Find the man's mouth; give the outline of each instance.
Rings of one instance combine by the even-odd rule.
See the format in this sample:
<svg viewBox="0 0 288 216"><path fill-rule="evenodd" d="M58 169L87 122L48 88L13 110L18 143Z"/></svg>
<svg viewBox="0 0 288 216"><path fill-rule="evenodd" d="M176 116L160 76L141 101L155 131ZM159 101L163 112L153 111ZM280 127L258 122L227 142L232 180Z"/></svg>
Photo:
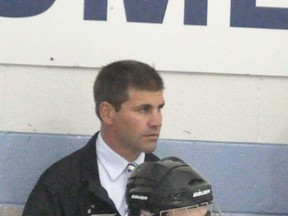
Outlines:
<svg viewBox="0 0 288 216"><path fill-rule="evenodd" d="M159 136L159 134L158 133L154 133L152 134L148 134L144 135L144 137L153 138L158 138Z"/></svg>

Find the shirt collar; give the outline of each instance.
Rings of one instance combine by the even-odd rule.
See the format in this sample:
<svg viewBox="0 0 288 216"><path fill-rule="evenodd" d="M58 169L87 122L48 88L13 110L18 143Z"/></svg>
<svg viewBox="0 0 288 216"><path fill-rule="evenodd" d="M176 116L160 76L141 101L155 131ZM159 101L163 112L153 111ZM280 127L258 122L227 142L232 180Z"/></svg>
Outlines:
<svg viewBox="0 0 288 216"><path fill-rule="evenodd" d="M103 138L100 131L96 141L97 156L100 163L101 163L112 180L116 180L125 170L128 164L131 163L111 149L106 143L103 139ZM138 165L144 162L145 157L145 153L141 153L138 158L134 161L131 162L138 164L136 165Z"/></svg>

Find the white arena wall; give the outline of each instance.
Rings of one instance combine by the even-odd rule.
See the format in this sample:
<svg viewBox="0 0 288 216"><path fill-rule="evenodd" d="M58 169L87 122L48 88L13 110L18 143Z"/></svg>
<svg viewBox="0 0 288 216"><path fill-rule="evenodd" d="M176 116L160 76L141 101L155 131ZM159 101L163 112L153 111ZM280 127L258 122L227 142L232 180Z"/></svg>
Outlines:
<svg viewBox="0 0 288 216"><path fill-rule="evenodd" d="M190 72L191 73L167 71L159 71L165 82L165 94L166 104L163 111L164 119L161 137L163 139L197 140L239 142L276 143L288 144L288 78L284 76L262 76L202 73ZM50 67L0 64L0 131L7 131L68 134L91 135L99 129L99 122L94 111L93 90L93 83L100 68Z"/></svg>

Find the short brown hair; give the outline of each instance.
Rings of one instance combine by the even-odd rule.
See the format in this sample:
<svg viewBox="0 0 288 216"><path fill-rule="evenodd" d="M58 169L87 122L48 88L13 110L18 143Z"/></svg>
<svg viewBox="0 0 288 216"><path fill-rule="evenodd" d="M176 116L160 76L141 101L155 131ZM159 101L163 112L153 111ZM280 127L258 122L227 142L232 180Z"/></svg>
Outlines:
<svg viewBox="0 0 288 216"><path fill-rule="evenodd" d="M165 89L164 88L163 80L155 69L147 64L138 61L132 60L123 60L114 62L103 67L96 78L94 85L94 98L96 106L96 114L100 119L99 109L99 105L104 101L106 101L113 105L116 111L119 111L123 102L129 100L129 97L127 91L129 87L139 90L157 91Z"/></svg>

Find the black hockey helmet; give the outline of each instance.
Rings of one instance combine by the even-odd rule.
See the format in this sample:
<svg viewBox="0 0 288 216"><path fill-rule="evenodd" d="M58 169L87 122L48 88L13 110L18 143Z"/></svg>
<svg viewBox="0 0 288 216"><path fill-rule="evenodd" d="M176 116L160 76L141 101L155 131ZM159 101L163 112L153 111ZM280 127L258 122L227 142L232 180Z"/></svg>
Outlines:
<svg viewBox="0 0 288 216"><path fill-rule="evenodd" d="M196 205L213 201L212 190L212 186L204 178L201 174L183 161L175 157L170 157L154 162L146 162L135 168L128 180L126 191L126 200L128 207L129 215L139 215L139 210L146 210L157 214L161 211L170 209Z"/></svg>

